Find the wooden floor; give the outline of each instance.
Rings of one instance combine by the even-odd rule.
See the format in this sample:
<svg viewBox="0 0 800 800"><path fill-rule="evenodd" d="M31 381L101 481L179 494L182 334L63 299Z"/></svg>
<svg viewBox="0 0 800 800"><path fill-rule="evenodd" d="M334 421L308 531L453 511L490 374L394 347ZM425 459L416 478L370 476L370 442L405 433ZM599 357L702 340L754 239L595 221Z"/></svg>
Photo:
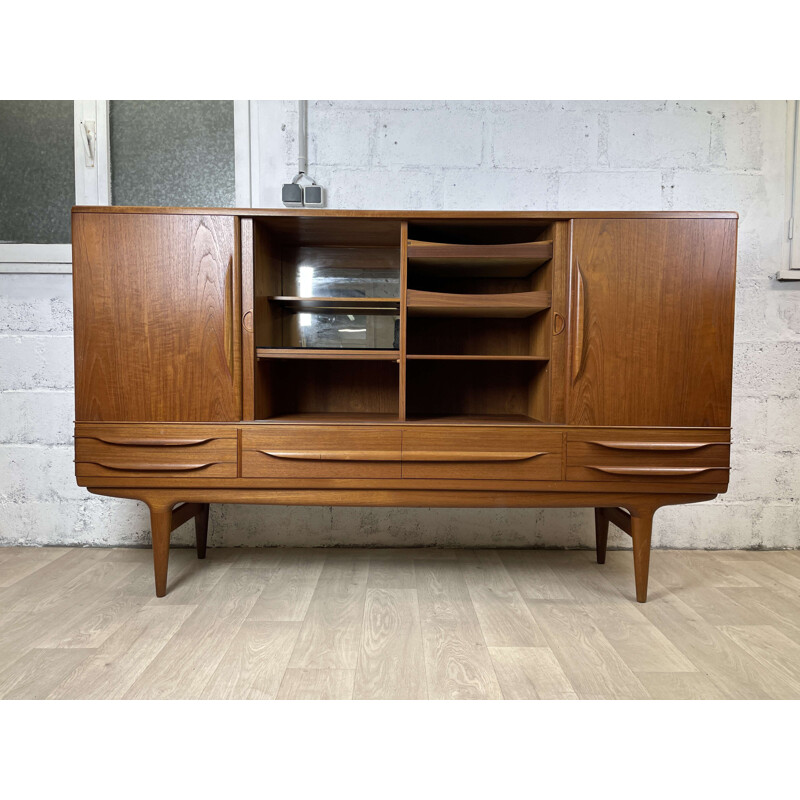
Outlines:
<svg viewBox="0 0 800 800"><path fill-rule="evenodd" d="M0 548L0 698L282 698L699 699L800 698L800 551L655 551L652 559L649 603L635 604L631 552L609 552L607 565L598 566L591 551L536 551L216 549L200 562L190 550L172 550L168 596L155 599L149 549Z"/></svg>

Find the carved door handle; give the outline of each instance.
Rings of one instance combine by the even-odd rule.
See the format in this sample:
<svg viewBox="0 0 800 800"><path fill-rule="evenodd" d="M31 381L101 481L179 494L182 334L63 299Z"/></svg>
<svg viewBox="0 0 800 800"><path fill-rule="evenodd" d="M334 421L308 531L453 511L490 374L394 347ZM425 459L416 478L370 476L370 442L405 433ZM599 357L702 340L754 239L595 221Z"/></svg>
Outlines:
<svg viewBox="0 0 800 800"><path fill-rule="evenodd" d="M586 293L584 277L579 263L576 258L576 275L577 279L576 290L576 316L575 337L573 345L573 384L578 378L582 370L583 366L585 343L585 327L586 323L585 314Z"/></svg>

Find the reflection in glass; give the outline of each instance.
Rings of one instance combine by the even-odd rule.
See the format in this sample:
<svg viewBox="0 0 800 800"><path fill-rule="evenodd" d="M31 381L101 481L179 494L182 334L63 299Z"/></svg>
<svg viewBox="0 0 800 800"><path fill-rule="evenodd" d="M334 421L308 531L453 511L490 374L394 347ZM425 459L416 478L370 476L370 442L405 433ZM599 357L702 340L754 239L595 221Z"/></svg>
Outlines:
<svg viewBox="0 0 800 800"><path fill-rule="evenodd" d="M374 269L311 266L299 265L296 270L284 272L283 293L288 296L309 297L365 297L386 298L399 297L399 271L378 268Z"/></svg>
<svg viewBox="0 0 800 800"><path fill-rule="evenodd" d="M314 313L299 313L287 314L284 323L284 346L289 347L351 349L398 349L399 316L381 315Z"/></svg>

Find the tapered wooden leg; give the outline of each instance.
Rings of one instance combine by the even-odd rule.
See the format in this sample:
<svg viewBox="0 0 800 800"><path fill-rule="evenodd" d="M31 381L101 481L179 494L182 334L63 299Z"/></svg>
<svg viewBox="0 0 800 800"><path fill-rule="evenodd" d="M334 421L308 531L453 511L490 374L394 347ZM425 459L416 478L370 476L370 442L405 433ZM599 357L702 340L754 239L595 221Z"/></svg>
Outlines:
<svg viewBox="0 0 800 800"><path fill-rule="evenodd" d="M208 533L209 513L210 508L209 504L202 504L202 508L195 517L196 546L198 559L203 559L206 557L207 537Z"/></svg>
<svg viewBox="0 0 800 800"><path fill-rule="evenodd" d="M647 595L653 515L656 509L640 510L631 510L631 533L633 544L633 551L636 593L637 602L644 603L647 599Z"/></svg>
<svg viewBox="0 0 800 800"><path fill-rule="evenodd" d="M166 592L170 539L172 527L172 511L170 506L163 506L157 507L151 506L150 509L156 597L164 597Z"/></svg>
<svg viewBox="0 0 800 800"><path fill-rule="evenodd" d="M606 560L606 554L608 534L609 522L608 518L603 514L603 509L599 508L594 508L595 518L596 548L597 564L604 564Z"/></svg>

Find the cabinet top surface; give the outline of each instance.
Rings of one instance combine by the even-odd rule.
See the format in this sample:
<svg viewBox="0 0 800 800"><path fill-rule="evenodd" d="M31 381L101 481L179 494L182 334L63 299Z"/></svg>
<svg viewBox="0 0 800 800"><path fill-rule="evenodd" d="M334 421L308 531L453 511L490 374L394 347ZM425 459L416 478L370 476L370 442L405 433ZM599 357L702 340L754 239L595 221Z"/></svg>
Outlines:
<svg viewBox="0 0 800 800"><path fill-rule="evenodd" d="M551 220L584 218L675 219L738 219L738 213L733 211L493 211L383 210L311 209L274 208L270 209L236 208L201 208L110 206L75 206L72 213L195 214L208 214L256 217L318 217L341 218L370 218L392 220L465 219L488 219Z"/></svg>

